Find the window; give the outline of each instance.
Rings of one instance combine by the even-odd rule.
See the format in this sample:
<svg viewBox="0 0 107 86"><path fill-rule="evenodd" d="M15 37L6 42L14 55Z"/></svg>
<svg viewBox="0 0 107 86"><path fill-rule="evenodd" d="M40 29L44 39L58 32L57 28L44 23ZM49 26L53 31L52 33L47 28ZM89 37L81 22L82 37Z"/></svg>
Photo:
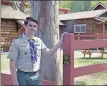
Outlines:
<svg viewBox="0 0 107 86"><path fill-rule="evenodd" d="M86 24L76 24L78 25L74 25L74 33L86 33Z"/></svg>

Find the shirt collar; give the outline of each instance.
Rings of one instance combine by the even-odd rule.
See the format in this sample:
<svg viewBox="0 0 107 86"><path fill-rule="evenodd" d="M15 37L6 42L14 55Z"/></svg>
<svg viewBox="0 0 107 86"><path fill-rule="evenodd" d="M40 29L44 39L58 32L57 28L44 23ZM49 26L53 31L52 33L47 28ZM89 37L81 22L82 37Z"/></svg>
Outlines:
<svg viewBox="0 0 107 86"><path fill-rule="evenodd" d="M23 32L22 36L25 42L30 41L28 40L33 39L34 40L35 39L34 36L31 38L27 37Z"/></svg>

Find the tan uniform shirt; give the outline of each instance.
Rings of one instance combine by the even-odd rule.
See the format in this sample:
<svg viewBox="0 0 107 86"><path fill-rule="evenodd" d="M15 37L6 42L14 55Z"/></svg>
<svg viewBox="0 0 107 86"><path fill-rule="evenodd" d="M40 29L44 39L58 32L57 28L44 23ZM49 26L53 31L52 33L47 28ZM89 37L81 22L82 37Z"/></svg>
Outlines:
<svg viewBox="0 0 107 86"><path fill-rule="evenodd" d="M39 70L40 64L41 54L41 50L48 49L41 40L41 39L37 37L35 37L31 38L35 40L35 42L34 43L37 48L37 55L36 53L37 57L36 55L37 59L37 63L36 60L34 64L33 62L32 64L31 59L30 46L29 42L29 38L23 34L21 34L23 35L14 40L13 41L10 47L8 55L8 58L13 60L16 61L16 68L17 68L23 71L28 72L33 72Z"/></svg>

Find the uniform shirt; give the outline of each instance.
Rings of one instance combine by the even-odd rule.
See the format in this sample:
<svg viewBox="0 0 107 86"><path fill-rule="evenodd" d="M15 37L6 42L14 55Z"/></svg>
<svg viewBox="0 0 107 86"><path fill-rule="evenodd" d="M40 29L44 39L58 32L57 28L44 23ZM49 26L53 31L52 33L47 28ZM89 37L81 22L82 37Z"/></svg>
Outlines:
<svg viewBox="0 0 107 86"><path fill-rule="evenodd" d="M29 42L29 38L23 34L21 34L23 35L14 40L13 41L11 44L8 55L8 58L13 60L16 61L16 68L21 70L25 72L31 72L38 71L38 70L40 67L41 51L41 50L48 49L41 40L41 39L37 37L35 37L31 38L35 40L34 45L36 46L37 50L37 54L36 55L37 61L34 62L36 63L32 63L31 60L30 46Z"/></svg>

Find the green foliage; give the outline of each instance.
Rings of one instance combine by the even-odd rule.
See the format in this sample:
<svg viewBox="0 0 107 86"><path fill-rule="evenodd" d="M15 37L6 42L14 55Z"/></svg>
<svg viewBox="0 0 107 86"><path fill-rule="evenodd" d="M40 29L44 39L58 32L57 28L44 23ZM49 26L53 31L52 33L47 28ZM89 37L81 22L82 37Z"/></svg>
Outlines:
<svg viewBox="0 0 107 86"><path fill-rule="evenodd" d="M30 8L31 6L30 1L29 3L28 1L24 3L25 8Z"/></svg>
<svg viewBox="0 0 107 86"><path fill-rule="evenodd" d="M59 1L59 8L68 8L72 11L70 12L77 12L89 10L91 6L91 1Z"/></svg>
<svg viewBox="0 0 107 86"><path fill-rule="evenodd" d="M70 5L71 2L72 1L68 1L62 0L64 1L59 1L59 8L69 8L70 10L70 6L71 4Z"/></svg>
<svg viewBox="0 0 107 86"><path fill-rule="evenodd" d="M71 9L72 11L70 12L75 12L88 11L90 9L91 5L91 1L72 1L71 4Z"/></svg>
<svg viewBox="0 0 107 86"><path fill-rule="evenodd" d="M106 4L107 6L107 1L103 1L99 0L98 1L94 0L96 1L92 0L81 0L83 1L78 0L74 1L75 0L67 1L63 0L65 1L59 1L59 8L68 8L72 11L70 12L75 12L86 11L91 10L94 6L100 2L103 4Z"/></svg>
<svg viewBox="0 0 107 86"><path fill-rule="evenodd" d="M100 3L105 4L107 5L107 1L91 1L91 8L92 8L97 4L100 2Z"/></svg>

